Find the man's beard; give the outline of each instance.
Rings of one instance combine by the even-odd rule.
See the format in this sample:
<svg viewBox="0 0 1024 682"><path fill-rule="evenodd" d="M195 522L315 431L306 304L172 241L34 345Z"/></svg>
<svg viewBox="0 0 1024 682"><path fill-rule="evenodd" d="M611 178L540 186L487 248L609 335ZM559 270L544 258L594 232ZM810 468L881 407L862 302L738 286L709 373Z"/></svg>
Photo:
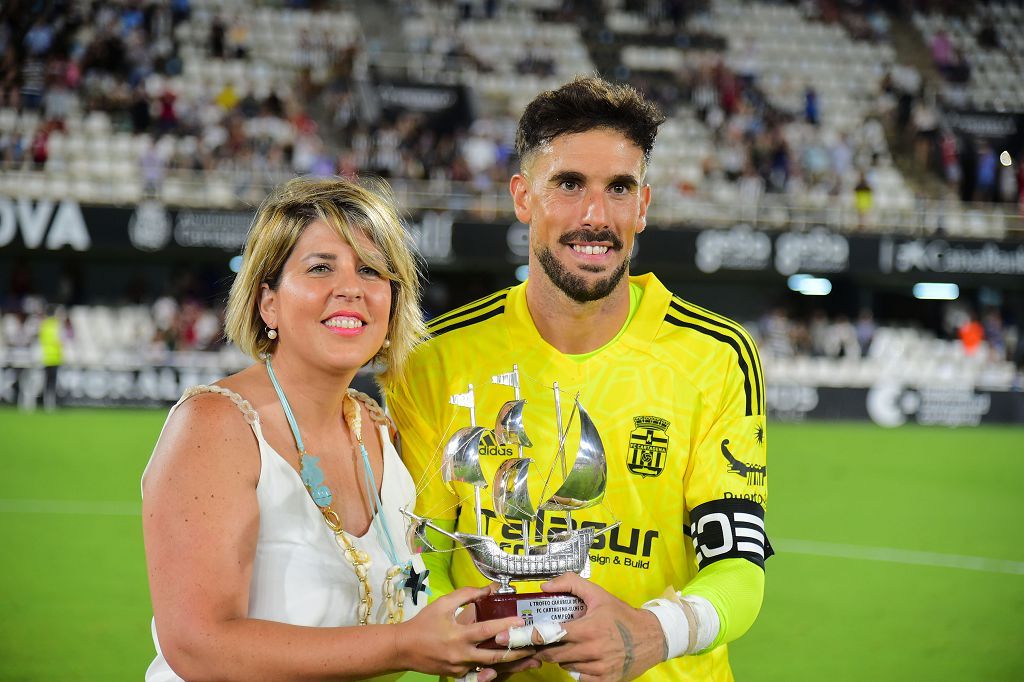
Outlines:
<svg viewBox="0 0 1024 682"><path fill-rule="evenodd" d="M534 254L547 276L555 285L559 289L571 299L579 303L587 303L605 298L614 290L628 270L629 258L625 258L621 264L608 277L600 279L589 286L585 279L579 275L569 272L548 247L534 248ZM615 245L611 248L622 248L621 241L615 238ZM563 237L560 241L575 238L572 234ZM586 239L583 241L602 241L599 239ZM582 264L581 269L588 270L588 266Z"/></svg>

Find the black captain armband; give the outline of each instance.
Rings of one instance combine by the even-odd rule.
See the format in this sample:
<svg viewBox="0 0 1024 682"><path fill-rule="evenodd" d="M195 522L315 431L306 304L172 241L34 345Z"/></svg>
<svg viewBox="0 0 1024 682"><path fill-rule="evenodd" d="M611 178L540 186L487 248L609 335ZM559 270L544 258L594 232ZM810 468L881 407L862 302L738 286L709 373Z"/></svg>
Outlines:
<svg viewBox="0 0 1024 682"><path fill-rule="evenodd" d="M755 502L741 499L718 499L699 505L690 511L690 525L683 530L692 539L699 570L719 560L730 558L739 558L749 560L763 569L765 560L774 554L765 532L763 507Z"/></svg>

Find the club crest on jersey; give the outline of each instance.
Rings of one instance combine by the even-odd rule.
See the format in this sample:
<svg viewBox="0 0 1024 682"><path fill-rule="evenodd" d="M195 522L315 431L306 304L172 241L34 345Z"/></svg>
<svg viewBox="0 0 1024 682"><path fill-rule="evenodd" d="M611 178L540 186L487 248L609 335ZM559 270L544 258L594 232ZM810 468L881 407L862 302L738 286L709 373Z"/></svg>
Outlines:
<svg viewBox="0 0 1024 682"><path fill-rule="evenodd" d="M630 436L627 460L627 468L631 473L646 478L660 475L664 470L666 462L669 439L667 432L670 423L661 417L649 416L637 416L633 418L635 427Z"/></svg>
<svg viewBox="0 0 1024 682"><path fill-rule="evenodd" d="M754 486L764 486L766 478L766 465L761 465L750 463L745 463L737 459L728 449L729 439L724 439L721 443L721 453L728 463L728 472L745 478L747 485Z"/></svg>

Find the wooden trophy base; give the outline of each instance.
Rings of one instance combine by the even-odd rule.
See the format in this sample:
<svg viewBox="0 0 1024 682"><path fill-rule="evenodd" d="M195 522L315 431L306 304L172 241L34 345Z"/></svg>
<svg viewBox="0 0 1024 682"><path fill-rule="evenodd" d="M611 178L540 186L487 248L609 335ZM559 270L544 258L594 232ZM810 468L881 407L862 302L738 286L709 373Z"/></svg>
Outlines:
<svg viewBox="0 0 1024 682"><path fill-rule="evenodd" d="M569 592L531 592L524 593L492 594L475 601L477 621L490 620L517 616L523 619L527 626L545 622L563 622L575 619L587 613L584 601ZM490 639L480 644L481 648L500 649L507 648Z"/></svg>

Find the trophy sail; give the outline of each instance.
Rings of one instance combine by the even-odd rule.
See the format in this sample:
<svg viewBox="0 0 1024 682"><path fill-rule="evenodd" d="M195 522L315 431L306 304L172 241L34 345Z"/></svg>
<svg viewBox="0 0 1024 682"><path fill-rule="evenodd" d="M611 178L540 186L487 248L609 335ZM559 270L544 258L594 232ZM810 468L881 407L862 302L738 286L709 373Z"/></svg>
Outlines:
<svg viewBox="0 0 1024 682"><path fill-rule="evenodd" d="M515 458L504 461L498 469L495 475L492 496L495 513L501 518L511 521L532 521L536 516L536 509L531 501L527 483L527 476L529 468L533 461L531 458Z"/></svg>
<svg viewBox="0 0 1024 682"><path fill-rule="evenodd" d="M607 469L605 453L602 440L592 420L577 399L576 404L580 421L580 440L574 464L559 489L547 500L540 505L540 509L551 511L573 511L588 508L600 503L604 495L607 482Z"/></svg>
<svg viewBox="0 0 1024 682"><path fill-rule="evenodd" d="M527 400L512 400L507 402L499 409L495 427L495 436L499 445L512 445L524 447L532 447L532 443L526 433L523 418L523 411Z"/></svg>
<svg viewBox="0 0 1024 682"><path fill-rule="evenodd" d="M475 426L462 428L455 432L446 445L442 460L442 478L447 483L455 481L469 484L479 488L486 488L488 483L481 469L479 451L480 442L486 431L485 427Z"/></svg>

